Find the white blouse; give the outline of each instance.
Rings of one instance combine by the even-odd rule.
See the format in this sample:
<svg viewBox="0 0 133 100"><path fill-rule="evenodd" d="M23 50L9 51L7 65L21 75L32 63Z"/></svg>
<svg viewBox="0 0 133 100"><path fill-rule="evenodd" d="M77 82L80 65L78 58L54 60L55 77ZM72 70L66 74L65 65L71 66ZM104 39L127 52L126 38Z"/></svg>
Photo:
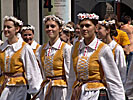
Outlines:
<svg viewBox="0 0 133 100"><path fill-rule="evenodd" d="M115 61L120 73L121 78L123 83L124 84L126 80L126 73L127 69L125 57L123 49L120 45L117 45L116 49L115 50ZM112 51L114 49L117 43L113 40L114 41L112 41L108 44Z"/></svg>
<svg viewBox="0 0 133 100"><path fill-rule="evenodd" d="M116 65L115 60L114 62L114 57L110 48L108 47L110 46L105 45L101 50L99 56L99 61L102 65L105 77L106 78L107 88L109 95L110 100L124 100L124 98L125 98L123 85L121 80L118 68ZM83 40L82 43L81 41L79 48L76 48L80 50L79 56L87 56L89 58L95 51L98 47L101 42L102 41L98 40L95 36L95 38L89 45L85 45ZM70 99L72 92L72 88L73 84L76 79L76 77L73 67L73 62L71 58L71 65L69 77L68 88L68 94L67 99ZM87 91L89 92L87 93L89 97L90 97L95 94L96 97L94 98L93 96L94 100L96 100L96 99L98 95L96 95L100 92L95 92L92 90L85 89L88 87L84 86L87 84L83 84L82 87L82 91L86 92ZM73 51L73 47L72 49L72 53L74 53ZM82 92L81 97L83 94ZM96 90L99 91L99 90L100 89ZM80 99L82 100L82 98Z"/></svg>
<svg viewBox="0 0 133 100"><path fill-rule="evenodd" d="M68 83L68 80L69 76L68 78L70 67L70 60L71 46L70 46L66 43L63 49L64 64L65 74L67 81ZM51 56L55 54L57 50L61 48L62 42L60 39L60 38L53 44L55 45L50 46L48 41L48 43L47 43L45 48L44 48L46 51L46 56ZM40 55L42 47L41 47L37 50L36 54L37 58L38 59L40 64L43 71L43 76L44 80L45 78L44 72L45 73L41 64L41 57L40 59L41 53Z"/></svg>
<svg viewBox="0 0 133 100"><path fill-rule="evenodd" d="M26 78L28 82L29 87L28 92L32 94L36 93L38 91L43 80L42 79L41 73L39 67L35 56L31 47L27 44L26 44L22 50L21 55L21 59L23 63L26 75ZM23 40L20 37L18 41L19 42L17 42L11 45L9 44L8 43L7 39L1 47L0 45L0 48L3 52L5 49L5 53L6 57L9 56L9 60L8 69L6 70L10 71L10 64L11 56L22 47ZM1 69L0 72L1 74Z"/></svg>

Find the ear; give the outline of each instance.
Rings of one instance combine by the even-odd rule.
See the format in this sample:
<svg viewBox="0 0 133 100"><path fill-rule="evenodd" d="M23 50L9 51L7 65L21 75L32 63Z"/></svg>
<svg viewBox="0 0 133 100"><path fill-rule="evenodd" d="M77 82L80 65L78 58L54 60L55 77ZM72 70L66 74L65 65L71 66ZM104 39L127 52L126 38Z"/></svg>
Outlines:
<svg viewBox="0 0 133 100"><path fill-rule="evenodd" d="M108 34L110 34L110 29L107 29L106 32Z"/></svg>
<svg viewBox="0 0 133 100"><path fill-rule="evenodd" d="M62 28L60 26L59 31L60 32L62 32Z"/></svg>
<svg viewBox="0 0 133 100"><path fill-rule="evenodd" d="M16 33L18 33L20 29L20 27L18 25L16 28Z"/></svg>

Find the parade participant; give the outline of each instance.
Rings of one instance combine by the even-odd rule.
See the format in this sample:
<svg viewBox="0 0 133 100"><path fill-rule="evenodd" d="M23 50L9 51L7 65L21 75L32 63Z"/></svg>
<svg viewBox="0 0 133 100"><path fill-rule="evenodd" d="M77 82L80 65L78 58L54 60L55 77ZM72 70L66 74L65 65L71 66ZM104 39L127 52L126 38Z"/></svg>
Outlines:
<svg viewBox="0 0 133 100"><path fill-rule="evenodd" d="M120 74L123 84L125 83L126 77L126 70L127 70L125 57L123 49L120 45L113 40L113 36L117 36L118 35L117 31L115 27L115 20L105 21L104 19L103 21L99 21L98 37L100 39L105 43L108 44L112 51L114 56L114 59L119 70Z"/></svg>
<svg viewBox="0 0 133 100"><path fill-rule="evenodd" d="M71 33L70 36L70 41L73 46L74 37L75 37L74 31L69 32ZM67 23L67 26L69 26L73 28L74 29L75 29L75 25L74 22L70 21Z"/></svg>
<svg viewBox="0 0 133 100"><path fill-rule="evenodd" d="M120 28L117 16L115 14L111 14L111 15L106 14L105 17L106 22L107 21L111 20L115 20L116 29L118 34L118 35L113 37L116 42L120 45L121 45L124 51L126 56L129 54L129 49L130 41L128 36L127 33L120 29Z"/></svg>
<svg viewBox="0 0 133 100"><path fill-rule="evenodd" d="M54 15L48 15L43 19L45 27L44 28L45 31L49 38L49 42L40 47L36 54L41 66L43 70L43 78L44 80L41 88L45 87L44 88L44 98L41 99L43 100L66 100L67 89L68 77L70 66L70 53L71 47L66 43L60 40L59 35L59 34L62 30L62 24L63 26L62 20L58 17ZM36 97L32 97L34 98ZM31 99L33 100L35 99ZM40 90L41 92L41 89Z"/></svg>
<svg viewBox="0 0 133 100"><path fill-rule="evenodd" d="M21 35L24 41L29 44L32 48L34 52L34 54L40 45L34 40L34 37L35 27L31 25L26 25L22 27L21 31Z"/></svg>
<svg viewBox="0 0 133 100"><path fill-rule="evenodd" d="M60 34L60 36L61 40L67 43L72 47L71 40L70 42L71 36L71 32L74 32L74 28L70 26L68 26L67 24L63 26L62 31Z"/></svg>
<svg viewBox="0 0 133 100"><path fill-rule="evenodd" d="M77 41L82 41L83 39L83 38L80 31L80 25L78 24L76 24L75 33L75 38L73 42L74 45Z"/></svg>
<svg viewBox="0 0 133 100"><path fill-rule="evenodd" d="M79 12L78 17L80 20L79 25L80 23L80 27L81 33L84 38L85 39L81 42L76 42L72 49L72 60L70 70L68 85L68 96L66 97L71 97L71 99L72 100L108 100L109 97L109 100L124 100L124 98L125 98L123 85L120 76L119 71L114 60L112 52L109 46L108 46L96 38L96 33L95 35L96 28L98 21L99 16L95 15L97 14L80 13ZM108 96L107 97L107 92L108 92ZM73 90L70 89L73 88ZM69 100L70 100L70 98L68 98Z"/></svg>
<svg viewBox="0 0 133 100"><path fill-rule="evenodd" d="M21 36L24 41L30 45L33 50L34 54L35 54L36 51L39 47L40 46L34 39L35 27L31 25L24 25L21 29ZM30 100L31 97L30 94L27 94L27 100Z"/></svg>
<svg viewBox="0 0 133 100"><path fill-rule="evenodd" d="M0 48L0 75L1 73L0 82L1 85L0 90L0 100L26 100L27 92L33 95L39 90L42 80L43 82L39 67L37 63L36 58L31 47L22 40L22 38L18 38L17 34L19 33L21 28L23 24L23 22L12 16L5 16L4 19L4 24L3 28L4 35L7 39ZM27 84L29 85L29 89L27 91Z"/></svg>

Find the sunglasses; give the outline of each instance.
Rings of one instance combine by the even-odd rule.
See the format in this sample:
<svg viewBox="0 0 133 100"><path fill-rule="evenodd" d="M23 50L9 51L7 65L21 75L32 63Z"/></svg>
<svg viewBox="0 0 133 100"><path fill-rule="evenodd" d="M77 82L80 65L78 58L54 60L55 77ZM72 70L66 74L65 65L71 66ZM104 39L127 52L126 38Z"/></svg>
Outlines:
<svg viewBox="0 0 133 100"><path fill-rule="evenodd" d="M80 28L83 28L85 26L87 28L89 28L90 24L82 24L81 23Z"/></svg>

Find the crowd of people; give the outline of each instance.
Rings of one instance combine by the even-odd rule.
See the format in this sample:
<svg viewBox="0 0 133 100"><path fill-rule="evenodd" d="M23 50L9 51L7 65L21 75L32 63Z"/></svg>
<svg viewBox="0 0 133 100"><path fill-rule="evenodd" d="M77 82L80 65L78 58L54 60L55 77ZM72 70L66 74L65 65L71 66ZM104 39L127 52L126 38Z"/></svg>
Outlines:
<svg viewBox="0 0 133 100"><path fill-rule="evenodd" d="M49 39L48 42L41 45L34 40L35 28L33 25L23 25L23 22L17 18L13 16L5 16L3 26L3 34L8 39L4 42L1 42L0 47L0 100L133 100L133 62L133 27L131 24L131 16L125 16L122 23L118 22L117 16L113 14L105 15L104 20L99 20L99 16L94 13L91 14L87 13L79 13L77 16L79 20L76 24L73 22L64 23L63 19L57 16L53 15L48 15L43 18L44 30L47 35Z"/></svg>

